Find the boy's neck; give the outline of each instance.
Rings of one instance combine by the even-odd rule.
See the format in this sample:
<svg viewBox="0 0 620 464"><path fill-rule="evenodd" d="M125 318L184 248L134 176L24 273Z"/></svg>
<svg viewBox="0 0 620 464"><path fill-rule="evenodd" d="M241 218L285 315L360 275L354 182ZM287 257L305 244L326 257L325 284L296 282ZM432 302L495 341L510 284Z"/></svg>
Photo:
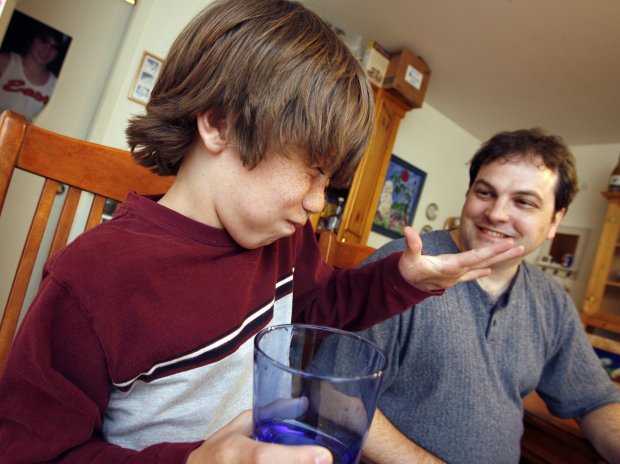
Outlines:
<svg viewBox="0 0 620 464"><path fill-rule="evenodd" d="M184 158L180 168L170 188L161 198L158 203L178 213L204 224L217 228L223 227L216 213L213 203L209 187L210 181L200 174L203 172L210 172L203 166L198 166L200 160L205 159L195 152L195 146L193 146Z"/></svg>

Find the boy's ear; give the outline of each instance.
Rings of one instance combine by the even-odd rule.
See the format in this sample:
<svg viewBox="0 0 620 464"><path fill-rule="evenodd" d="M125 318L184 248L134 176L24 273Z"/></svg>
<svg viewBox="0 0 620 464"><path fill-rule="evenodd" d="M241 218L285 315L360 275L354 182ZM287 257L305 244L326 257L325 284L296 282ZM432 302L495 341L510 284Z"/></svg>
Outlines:
<svg viewBox="0 0 620 464"><path fill-rule="evenodd" d="M226 147L225 132L225 123L221 120L216 120L212 111L208 111L197 116L197 124L198 134L206 148L213 153L219 153Z"/></svg>

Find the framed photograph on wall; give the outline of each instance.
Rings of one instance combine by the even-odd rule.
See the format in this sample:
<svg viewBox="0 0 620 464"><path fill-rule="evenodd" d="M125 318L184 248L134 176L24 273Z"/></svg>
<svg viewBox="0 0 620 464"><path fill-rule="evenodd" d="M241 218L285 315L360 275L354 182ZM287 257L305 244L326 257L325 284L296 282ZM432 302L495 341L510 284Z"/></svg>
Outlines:
<svg viewBox="0 0 620 464"><path fill-rule="evenodd" d="M0 81L0 111L10 110L20 113L32 121L46 106L52 97L72 40L70 36L17 10L14 10L0 47L0 62L4 68ZM28 68L28 73L23 72Z"/></svg>
<svg viewBox="0 0 620 464"><path fill-rule="evenodd" d="M150 53L145 51L130 90L128 98L144 105L148 102L149 98L162 64L163 60Z"/></svg>
<svg viewBox="0 0 620 464"><path fill-rule="evenodd" d="M404 227L412 224L426 178L426 173L393 154L390 160L378 206L372 226L372 230L387 236L395 238L402 237Z"/></svg>

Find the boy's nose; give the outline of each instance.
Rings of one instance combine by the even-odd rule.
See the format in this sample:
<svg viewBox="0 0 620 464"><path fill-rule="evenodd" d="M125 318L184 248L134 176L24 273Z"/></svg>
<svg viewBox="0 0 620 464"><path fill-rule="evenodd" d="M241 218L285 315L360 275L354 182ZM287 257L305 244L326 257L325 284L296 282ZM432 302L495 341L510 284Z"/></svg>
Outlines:
<svg viewBox="0 0 620 464"><path fill-rule="evenodd" d="M310 189L305 196L303 200L303 206L306 211L310 214L316 214L320 213L323 209L325 201L325 196L326 180L325 176L320 176L312 185Z"/></svg>
<svg viewBox="0 0 620 464"><path fill-rule="evenodd" d="M304 199L303 208L310 214L316 214L320 213L323 209L325 201L324 202L325 197L324 192L320 191L321 192L309 192Z"/></svg>

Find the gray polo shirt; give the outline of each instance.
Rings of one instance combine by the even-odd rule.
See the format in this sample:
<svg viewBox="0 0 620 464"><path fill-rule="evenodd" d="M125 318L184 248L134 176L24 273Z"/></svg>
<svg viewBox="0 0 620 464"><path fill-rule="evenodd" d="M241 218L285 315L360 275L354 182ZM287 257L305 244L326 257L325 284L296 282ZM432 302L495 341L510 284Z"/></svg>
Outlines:
<svg viewBox="0 0 620 464"><path fill-rule="evenodd" d="M386 350L389 361L379 407L398 428L418 444L450 463L518 463L523 425L522 398L536 388L552 412L560 417L579 417L604 404L620 401L620 391L607 376L584 332L575 307L570 298L558 284L536 267L523 261L509 291L497 300L491 297L475 282L461 283L446 290L443 296L429 298L403 314L376 326L363 333ZM446 230L423 235L424 254L434 255L459 251ZM396 240L383 247L368 260L373 260L403 249L405 240Z"/></svg>

